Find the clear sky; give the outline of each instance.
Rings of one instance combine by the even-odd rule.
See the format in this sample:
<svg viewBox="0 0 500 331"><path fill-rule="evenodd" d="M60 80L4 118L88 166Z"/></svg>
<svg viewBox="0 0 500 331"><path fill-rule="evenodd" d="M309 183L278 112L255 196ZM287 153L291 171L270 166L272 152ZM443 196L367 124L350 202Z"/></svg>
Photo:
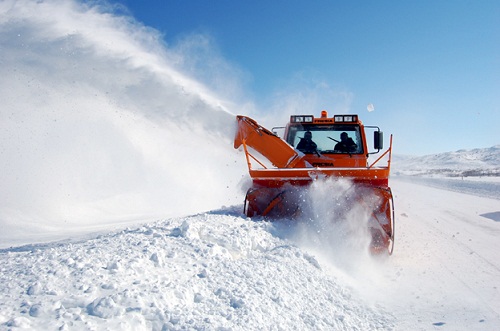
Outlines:
<svg viewBox="0 0 500 331"><path fill-rule="evenodd" d="M395 153L420 155L464 149L490 147L500 142L500 1L301 1L291 0L285 1L173 0L115 0L126 7L124 11L145 25L160 31L168 47L187 47L187 40L204 40L210 46L191 47L191 53L199 57L194 63L200 79L209 85L215 81L211 74L239 85L240 92L263 113L296 99L295 113L309 101L306 112L319 114L321 109L329 110L330 114L341 112L359 113L365 124L380 125L385 133L394 133ZM375 105L375 111L367 112L367 104ZM283 112L290 113L290 108L283 107ZM203 61L205 54L211 60Z"/></svg>

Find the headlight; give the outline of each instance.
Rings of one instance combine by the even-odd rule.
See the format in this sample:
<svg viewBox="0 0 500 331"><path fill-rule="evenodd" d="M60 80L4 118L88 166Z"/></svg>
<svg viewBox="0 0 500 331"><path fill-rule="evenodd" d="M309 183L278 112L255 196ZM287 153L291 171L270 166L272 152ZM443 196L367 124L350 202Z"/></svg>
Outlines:
<svg viewBox="0 0 500 331"><path fill-rule="evenodd" d="M356 115L335 115L334 118L335 123L343 123L341 122L348 123L353 123L358 121L358 116Z"/></svg>

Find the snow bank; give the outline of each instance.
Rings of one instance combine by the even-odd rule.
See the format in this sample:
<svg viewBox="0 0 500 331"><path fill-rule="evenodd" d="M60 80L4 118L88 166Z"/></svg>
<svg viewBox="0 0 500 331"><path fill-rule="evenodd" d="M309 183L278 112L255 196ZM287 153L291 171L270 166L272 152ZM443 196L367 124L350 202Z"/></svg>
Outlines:
<svg viewBox="0 0 500 331"><path fill-rule="evenodd" d="M314 257L287 240L280 239L270 234L271 223L253 222L225 211L163 221L135 229L129 229L86 241L63 244L31 245L0 251L0 327L12 328L65 329L175 330L180 329L229 330L353 330L385 330L393 328L393 318L382 310L369 307L350 289L324 269Z"/></svg>

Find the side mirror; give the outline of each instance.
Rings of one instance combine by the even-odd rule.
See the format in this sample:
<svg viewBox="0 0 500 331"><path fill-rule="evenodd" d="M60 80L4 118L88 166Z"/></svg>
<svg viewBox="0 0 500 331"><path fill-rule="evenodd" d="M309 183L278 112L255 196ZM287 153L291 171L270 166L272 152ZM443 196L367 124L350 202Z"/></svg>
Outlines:
<svg viewBox="0 0 500 331"><path fill-rule="evenodd" d="M374 131L374 148L378 150L384 149L383 148L383 132L379 131Z"/></svg>

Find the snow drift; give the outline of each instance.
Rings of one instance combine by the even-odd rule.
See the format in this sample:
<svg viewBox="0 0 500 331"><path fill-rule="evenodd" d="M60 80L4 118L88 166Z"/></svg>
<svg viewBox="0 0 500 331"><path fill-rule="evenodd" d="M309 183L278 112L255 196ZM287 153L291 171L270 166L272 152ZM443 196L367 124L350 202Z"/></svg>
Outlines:
<svg viewBox="0 0 500 331"><path fill-rule="evenodd" d="M127 230L86 241L62 245L27 246L0 256L9 258L2 261L0 280L2 293L24 293L17 299L4 299L0 305L0 327L21 328L81 330L85 329L142 330L345 330L356 328L369 330L393 328L391 320L380 311L367 307L320 267L319 263L313 256L270 234L268 222L252 223L225 210L222 214L212 213L167 221ZM19 264L29 264L34 267L20 273L16 271ZM44 262L50 256L51 263Z"/></svg>

